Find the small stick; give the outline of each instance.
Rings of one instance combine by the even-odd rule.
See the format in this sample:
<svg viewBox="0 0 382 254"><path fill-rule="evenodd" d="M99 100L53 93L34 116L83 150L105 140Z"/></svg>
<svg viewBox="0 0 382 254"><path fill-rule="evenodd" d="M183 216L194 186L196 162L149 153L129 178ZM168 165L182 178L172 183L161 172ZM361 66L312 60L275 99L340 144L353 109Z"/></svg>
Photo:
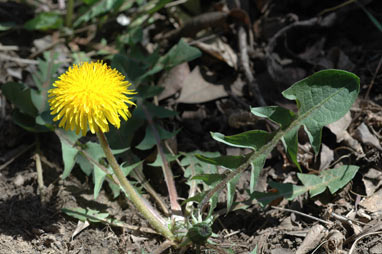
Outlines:
<svg viewBox="0 0 382 254"><path fill-rule="evenodd" d="M19 49L19 47L15 45L4 45L0 44L0 51L18 51Z"/></svg>
<svg viewBox="0 0 382 254"><path fill-rule="evenodd" d="M376 71L375 71L372 79L365 94L364 99L366 99L366 101L369 97L370 92L375 82L376 77L380 70L382 62L382 57L381 57L377 66Z"/></svg>
<svg viewBox="0 0 382 254"><path fill-rule="evenodd" d="M356 239L352 245L351 249L349 250L348 254L352 254L355 249L357 242L363 238L370 235L378 234L382 234L382 231L375 231L377 232L372 232L364 234L360 236Z"/></svg>
<svg viewBox="0 0 382 254"><path fill-rule="evenodd" d="M377 223L377 224L366 229L362 232L356 235L351 236L344 241L343 245L347 245L348 244L355 239L359 238L365 235L370 234L370 232L374 232L379 231L381 232L382 228L382 223Z"/></svg>
<svg viewBox="0 0 382 254"><path fill-rule="evenodd" d="M166 241L162 243L159 247L152 252L152 254L160 254L162 253L169 248L174 245L171 241L166 240Z"/></svg>
<svg viewBox="0 0 382 254"><path fill-rule="evenodd" d="M23 146L17 154L16 154L6 162L4 164L0 165L0 170L4 169L5 168L10 164L16 159L27 151L35 145L35 143L32 144L28 146Z"/></svg>
<svg viewBox="0 0 382 254"><path fill-rule="evenodd" d="M0 60L8 60L13 62L17 62L19 64L24 64L28 65L29 64L33 65L37 65L39 62L36 60L25 59L16 57L9 56L5 54L1 53L0 54Z"/></svg>
<svg viewBox="0 0 382 254"><path fill-rule="evenodd" d="M285 211L301 215L302 216L304 216L311 219L316 220L322 223L329 225L333 225L335 223L328 221L326 221L316 217L300 212L295 210L284 208L274 206L270 206L274 209L281 210L281 211Z"/></svg>
<svg viewBox="0 0 382 254"><path fill-rule="evenodd" d="M337 213L332 212L331 214L334 218L347 223L350 224L355 223L361 225L366 225L368 224L355 220L351 219L341 215L335 214Z"/></svg>
<svg viewBox="0 0 382 254"><path fill-rule="evenodd" d="M37 177L38 186L40 193L41 196L45 188L43 178L43 171L40 156L38 152L36 152L34 156L35 161L36 165Z"/></svg>

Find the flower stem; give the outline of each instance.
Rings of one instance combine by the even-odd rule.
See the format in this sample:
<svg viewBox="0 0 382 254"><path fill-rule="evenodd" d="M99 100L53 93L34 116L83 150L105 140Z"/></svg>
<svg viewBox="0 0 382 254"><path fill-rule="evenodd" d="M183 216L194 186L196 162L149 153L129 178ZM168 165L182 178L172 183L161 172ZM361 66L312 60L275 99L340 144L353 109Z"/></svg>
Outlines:
<svg viewBox="0 0 382 254"><path fill-rule="evenodd" d="M128 197L138 210L148 221L152 227L169 240L174 241L175 237L172 232L168 229L166 221L162 218L158 212L151 206L149 202L139 195L131 184L126 178L114 156L111 150L106 138L104 134L100 129L96 133L108 161L113 170L114 173Z"/></svg>
<svg viewBox="0 0 382 254"><path fill-rule="evenodd" d="M72 27L72 22L74 6L74 0L68 0L65 21L65 25L70 28Z"/></svg>

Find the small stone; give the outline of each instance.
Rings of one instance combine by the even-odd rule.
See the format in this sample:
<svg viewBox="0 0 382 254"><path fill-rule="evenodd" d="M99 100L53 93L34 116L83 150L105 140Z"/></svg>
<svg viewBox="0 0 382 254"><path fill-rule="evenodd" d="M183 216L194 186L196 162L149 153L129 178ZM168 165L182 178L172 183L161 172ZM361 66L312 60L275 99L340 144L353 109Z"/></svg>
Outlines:
<svg viewBox="0 0 382 254"><path fill-rule="evenodd" d="M375 245L371 248L370 249L370 254L378 254L382 253L382 243L380 243Z"/></svg>
<svg viewBox="0 0 382 254"><path fill-rule="evenodd" d="M19 174L19 176L18 174L14 180L14 184L17 186L22 186L24 184L25 180L23 176Z"/></svg>

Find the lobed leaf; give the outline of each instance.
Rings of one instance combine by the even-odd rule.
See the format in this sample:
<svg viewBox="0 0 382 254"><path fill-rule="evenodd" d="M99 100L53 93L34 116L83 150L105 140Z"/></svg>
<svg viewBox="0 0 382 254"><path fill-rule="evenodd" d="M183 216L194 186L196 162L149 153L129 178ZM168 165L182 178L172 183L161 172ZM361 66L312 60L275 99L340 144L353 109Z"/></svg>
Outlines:
<svg viewBox="0 0 382 254"><path fill-rule="evenodd" d="M291 200L304 193L309 191L311 197L315 196L325 191L326 188L328 188L332 194L333 194L353 179L359 168L358 166L348 165L343 166L339 167L333 169L322 171L319 176L308 174L303 174L299 173L298 177L303 184L303 186L295 185L289 183L285 184L282 183L270 182L271 187L277 190L276 192L264 193L255 191L251 195L251 199L257 199L262 206L266 206L274 200L281 198L285 198Z"/></svg>
<svg viewBox="0 0 382 254"><path fill-rule="evenodd" d="M28 30L40 30L44 31L52 29L57 29L63 26L63 20L60 14L55 12L43 12L39 14L39 15L32 19L28 21L24 24L24 28Z"/></svg>
<svg viewBox="0 0 382 254"><path fill-rule="evenodd" d="M151 126L147 126L145 136L143 140L136 146L137 149L142 150L146 150L150 149L156 145L156 141L153 130ZM168 139L173 137L181 130L173 131L175 132L170 132L164 129L158 125L155 125L155 127L158 133L160 140Z"/></svg>
<svg viewBox="0 0 382 254"><path fill-rule="evenodd" d="M77 148L73 147L74 146L70 144L74 144L80 137L81 136L75 134L75 132L71 131L67 131L59 130L62 135L58 135L58 136L60 140L64 165L64 171L61 176L63 180L64 179L69 176L74 166L76 161L76 157L79 152Z"/></svg>
<svg viewBox="0 0 382 254"><path fill-rule="evenodd" d="M3 84L1 87L2 92L8 100L18 108L21 112L33 117L35 117L36 116L38 112L32 101L31 95L30 91L31 91L29 87L23 84L14 82L10 82Z"/></svg>
<svg viewBox="0 0 382 254"><path fill-rule="evenodd" d="M317 176L309 174L303 174L299 173L297 176L304 185L305 187L309 188L309 192L312 197L317 195L323 192L327 187L332 194L344 186L353 179L359 168L358 166L345 165L343 166L328 170L323 170L320 174L320 176Z"/></svg>
<svg viewBox="0 0 382 254"><path fill-rule="evenodd" d="M280 125L282 130L283 129L284 129L290 125L293 120L295 120L296 116L294 112L290 110L277 106L267 106L265 107L251 107L251 113L257 116L266 118Z"/></svg>
<svg viewBox="0 0 382 254"><path fill-rule="evenodd" d="M197 159L206 163L218 166L222 166L229 169L235 169L245 162L251 154L251 153L246 155L240 156L230 156L224 155L217 157L212 158L197 154L195 155Z"/></svg>
<svg viewBox="0 0 382 254"><path fill-rule="evenodd" d="M217 141L218 141L234 147L246 148L250 148L256 150L257 150L261 147L267 143L272 139L274 135L265 131L259 130L253 130L249 131L238 134L231 136L226 136L220 133L215 133L211 132L211 137Z"/></svg>
<svg viewBox="0 0 382 254"><path fill-rule="evenodd" d="M358 95L360 87L360 82L358 77L354 74L346 71L330 69L317 72L310 76L296 83L282 93L285 98L296 101L298 108L298 115L295 121L296 125L303 125L315 152L318 153L320 146L323 126L338 120L345 115L354 102ZM297 128L292 131L298 131Z"/></svg>

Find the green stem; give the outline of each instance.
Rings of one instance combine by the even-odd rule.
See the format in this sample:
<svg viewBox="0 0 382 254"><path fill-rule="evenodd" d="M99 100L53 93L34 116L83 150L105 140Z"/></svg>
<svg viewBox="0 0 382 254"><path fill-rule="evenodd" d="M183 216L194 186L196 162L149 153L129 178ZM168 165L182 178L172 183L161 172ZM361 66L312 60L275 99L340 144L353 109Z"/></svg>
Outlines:
<svg viewBox="0 0 382 254"><path fill-rule="evenodd" d="M66 17L65 21L65 25L70 28L72 27L72 22L74 6L74 0L68 0L67 4Z"/></svg>
<svg viewBox="0 0 382 254"><path fill-rule="evenodd" d="M118 179L123 189L128 197L138 210L148 221L152 227L165 237L171 241L175 241L175 237L171 231L167 228L167 223L160 215L150 204L149 202L139 195L131 184L126 178L121 169L112 152L105 136L102 131L98 130L96 133L108 161L113 170L115 175Z"/></svg>
<svg viewBox="0 0 382 254"><path fill-rule="evenodd" d="M299 128L302 119L297 119L291 123L285 130L279 129L275 134L271 141L264 145L258 150L253 153L248 159L235 170L228 173L225 178L221 181L212 189L207 193L199 204L199 208L202 213L206 208L209 201L214 194L222 190L228 182L234 178L237 175L241 173L246 169L247 169L251 162L255 161L255 160L260 158L260 156L267 156L273 149L284 135L290 131L295 128Z"/></svg>

